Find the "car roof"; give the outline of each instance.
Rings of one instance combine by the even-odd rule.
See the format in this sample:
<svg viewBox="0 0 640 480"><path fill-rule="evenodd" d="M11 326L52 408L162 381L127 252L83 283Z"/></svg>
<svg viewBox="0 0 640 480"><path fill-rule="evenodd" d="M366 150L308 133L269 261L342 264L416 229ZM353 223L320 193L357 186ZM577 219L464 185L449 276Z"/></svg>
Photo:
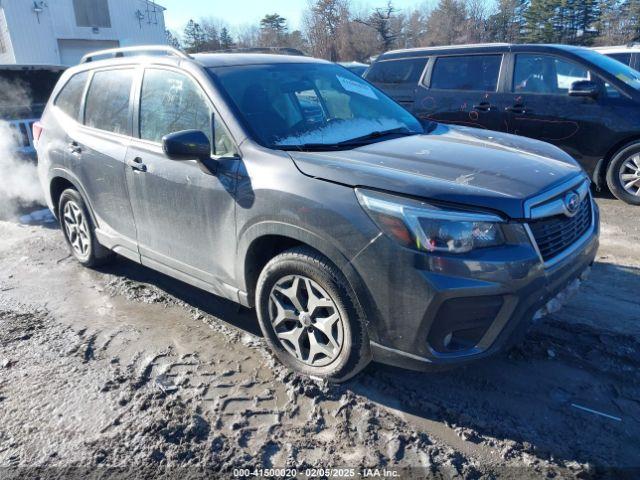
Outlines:
<svg viewBox="0 0 640 480"><path fill-rule="evenodd" d="M203 53L201 54L191 54L193 60L205 67L220 67L250 65L265 65L289 63L332 63L325 60L297 55L266 54L252 53Z"/></svg>
<svg viewBox="0 0 640 480"><path fill-rule="evenodd" d="M376 61L387 60L394 58L402 58L419 57L434 54L447 54L481 52L502 52L506 50L523 51L533 50L542 51L551 51L556 50L572 51L586 49L583 47L570 45L552 44L521 44L499 43L487 43L483 44L451 45L444 46L422 47L389 51L380 55Z"/></svg>
<svg viewBox="0 0 640 480"><path fill-rule="evenodd" d="M634 45L630 46L626 45L620 45L618 46L595 47L592 49L599 52L616 53L640 52L640 45Z"/></svg>

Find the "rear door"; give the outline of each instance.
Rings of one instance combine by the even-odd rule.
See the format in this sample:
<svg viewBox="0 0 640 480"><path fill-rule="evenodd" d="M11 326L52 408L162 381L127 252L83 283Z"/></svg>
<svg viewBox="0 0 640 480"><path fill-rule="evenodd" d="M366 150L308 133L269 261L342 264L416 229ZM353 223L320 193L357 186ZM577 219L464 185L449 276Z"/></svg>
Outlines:
<svg viewBox="0 0 640 480"><path fill-rule="evenodd" d="M98 236L101 243L124 255L137 260L136 233L128 192L126 187L124 161L127 149L130 141L132 108L131 96L135 71L132 67L95 70L91 75L83 109L84 126L70 130L70 137L67 147L70 169L79 176L93 210L98 220Z"/></svg>
<svg viewBox="0 0 640 480"><path fill-rule="evenodd" d="M220 282L232 277L233 272L225 271L230 252L235 251L235 175L239 162L236 147L219 115L215 113L211 102L199 84L186 72L160 67L145 68L139 92L136 136L127 153L127 181L137 227L137 237L142 263L159 270L218 293L224 288ZM212 156L218 160L217 172L205 172L195 160L179 161L169 159L164 153L161 142L164 135L187 129L200 130L208 136L213 146Z"/></svg>
<svg viewBox="0 0 640 480"><path fill-rule="evenodd" d="M413 111L414 99L419 81L421 80L427 61L427 57L422 58L411 58L383 60L375 62L369 69L365 75L365 79L374 84L388 95L410 111Z"/></svg>
<svg viewBox="0 0 640 480"><path fill-rule="evenodd" d="M504 119L505 95L499 91L500 74L503 63L503 53L493 53L444 55L433 57L429 64L424 81L421 85L414 107L414 114L422 119L492 130L504 130Z"/></svg>

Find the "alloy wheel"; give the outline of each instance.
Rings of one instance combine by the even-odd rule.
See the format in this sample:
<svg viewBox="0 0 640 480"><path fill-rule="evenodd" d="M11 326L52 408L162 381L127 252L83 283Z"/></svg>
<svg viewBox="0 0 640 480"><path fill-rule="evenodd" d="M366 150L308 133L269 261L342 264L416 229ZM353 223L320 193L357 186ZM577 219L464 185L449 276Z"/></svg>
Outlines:
<svg viewBox="0 0 640 480"><path fill-rule="evenodd" d="M283 347L298 360L310 366L319 367L325 366L333 362L339 355L343 346L344 332L343 320L335 303L323 288L311 279L300 275L289 275L282 278L273 286L269 298L269 317L276 335Z"/></svg>
<svg viewBox="0 0 640 480"><path fill-rule="evenodd" d="M67 201L64 206L62 220L63 218L63 226L68 239L71 246L76 255L81 258L85 258L89 254L91 243L88 224L85 216L79 206L74 201Z"/></svg>
<svg viewBox="0 0 640 480"><path fill-rule="evenodd" d="M619 172L619 178L622 185L629 194L636 196L640 196L640 154L635 154L623 162Z"/></svg>

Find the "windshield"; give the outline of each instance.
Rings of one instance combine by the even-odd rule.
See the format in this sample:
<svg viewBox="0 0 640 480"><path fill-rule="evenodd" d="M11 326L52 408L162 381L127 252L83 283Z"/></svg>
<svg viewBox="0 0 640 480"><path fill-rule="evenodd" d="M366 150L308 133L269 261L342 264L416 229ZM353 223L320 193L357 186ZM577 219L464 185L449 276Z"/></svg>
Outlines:
<svg viewBox="0 0 640 480"><path fill-rule="evenodd" d="M271 148L292 149L342 147L347 148L389 138L393 135L405 135L423 133L423 128L417 119L366 81L337 65L316 63L253 65L211 68L210 70L230 99L244 123L254 134L258 142Z"/></svg>
<svg viewBox="0 0 640 480"><path fill-rule="evenodd" d="M575 52L580 56L606 71L627 85L635 89L640 91L640 73L627 65L607 56L595 51L584 49Z"/></svg>

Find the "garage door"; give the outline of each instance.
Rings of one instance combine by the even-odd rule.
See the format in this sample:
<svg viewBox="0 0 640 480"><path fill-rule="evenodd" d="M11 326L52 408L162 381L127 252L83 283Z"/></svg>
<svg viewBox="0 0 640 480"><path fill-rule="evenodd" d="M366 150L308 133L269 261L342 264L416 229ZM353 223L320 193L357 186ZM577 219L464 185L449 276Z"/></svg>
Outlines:
<svg viewBox="0 0 640 480"><path fill-rule="evenodd" d="M74 65L78 63L83 55L93 51L111 48L115 48L119 47L119 41L98 40L60 39L58 42L61 64L66 65Z"/></svg>

